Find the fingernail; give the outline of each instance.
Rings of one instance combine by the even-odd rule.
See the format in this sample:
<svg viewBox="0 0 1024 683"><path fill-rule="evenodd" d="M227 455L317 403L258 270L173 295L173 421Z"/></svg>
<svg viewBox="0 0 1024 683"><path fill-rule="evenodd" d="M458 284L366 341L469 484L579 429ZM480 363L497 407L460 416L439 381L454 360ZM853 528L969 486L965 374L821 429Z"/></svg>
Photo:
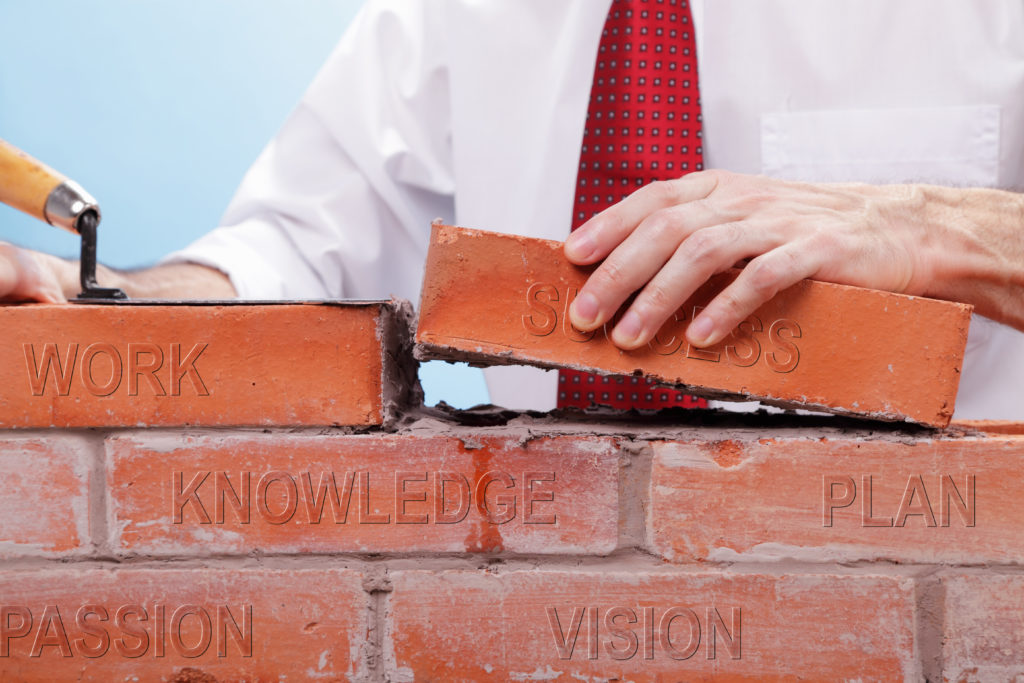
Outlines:
<svg viewBox="0 0 1024 683"><path fill-rule="evenodd" d="M573 260L583 260L588 259L595 250L595 245L592 239L585 233L578 230L570 234L565 244L565 252L567 257Z"/></svg>
<svg viewBox="0 0 1024 683"><path fill-rule="evenodd" d="M700 346L706 343L714 328L714 322L709 315L705 314L700 315L692 322L687 331L686 336L691 343Z"/></svg>
<svg viewBox="0 0 1024 683"><path fill-rule="evenodd" d="M596 321L599 311L599 303L596 297L588 292L583 292L575 298L570 309L570 314L573 322L577 327L588 326L592 324Z"/></svg>
<svg viewBox="0 0 1024 683"><path fill-rule="evenodd" d="M639 315L632 311L630 311L625 314L620 322L614 329L613 334L617 345L635 346L643 328L643 323Z"/></svg>

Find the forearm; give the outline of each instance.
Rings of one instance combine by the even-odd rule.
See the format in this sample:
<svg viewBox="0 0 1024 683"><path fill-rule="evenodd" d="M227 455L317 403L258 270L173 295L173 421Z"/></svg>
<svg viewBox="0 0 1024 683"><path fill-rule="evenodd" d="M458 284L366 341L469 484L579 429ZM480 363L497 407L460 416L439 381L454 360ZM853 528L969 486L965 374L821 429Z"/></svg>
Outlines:
<svg viewBox="0 0 1024 683"><path fill-rule="evenodd" d="M131 298L160 299L229 299L238 296L227 275L218 270L197 264L181 263L164 265L132 271L120 271L100 265L97 269L97 280L100 286L121 288ZM35 253L36 258L56 275L60 288L66 297L74 297L81 291L78 262L61 259L47 254Z"/></svg>
<svg viewBox="0 0 1024 683"><path fill-rule="evenodd" d="M925 197L935 229L927 249L932 273L924 292L928 296L974 304L977 313L1024 331L1024 195L1001 190L924 187Z"/></svg>

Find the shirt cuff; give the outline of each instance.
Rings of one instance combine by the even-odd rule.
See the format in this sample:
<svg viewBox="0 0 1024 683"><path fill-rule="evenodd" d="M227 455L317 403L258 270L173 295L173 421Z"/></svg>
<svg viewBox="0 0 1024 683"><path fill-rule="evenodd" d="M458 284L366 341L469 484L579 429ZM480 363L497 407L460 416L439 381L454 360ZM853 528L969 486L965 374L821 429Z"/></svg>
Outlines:
<svg viewBox="0 0 1024 683"><path fill-rule="evenodd" d="M183 249L173 252L160 260L159 264L182 263L195 263L219 270L227 275L241 299L266 300L325 298L327 294L318 278L310 272L308 266L289 241L271 226L256 220L249 220L234 226L220 227L205 235Z"/></svg>

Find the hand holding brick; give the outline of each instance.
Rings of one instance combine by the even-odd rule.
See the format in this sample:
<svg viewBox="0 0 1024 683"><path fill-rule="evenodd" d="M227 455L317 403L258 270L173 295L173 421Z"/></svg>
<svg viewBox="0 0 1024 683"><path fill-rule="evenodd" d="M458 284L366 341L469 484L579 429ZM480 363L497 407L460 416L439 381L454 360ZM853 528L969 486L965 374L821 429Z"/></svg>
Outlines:
<svg viewBox="0 0 1024 683"><path fill-rule="evenodd" d="M607 339L616 319L596 331L583 333L568 323L567 309L591 269L575 267L564 260L560 243L435 224L426 268L417 333L417 356L498 364L517 363L619 374L646 374L668 384L687 385L687 391L712 397L754 399L787 407L802 407L885 420L905 420L933 426L947 426L953 410L971 311L971 306L807 280L783 291L739 325L725 341L706 349L689 346L683 338L685 327L702 306L732 281L738 270L716 275L692 297L646 348L623 352Z"/></svg>

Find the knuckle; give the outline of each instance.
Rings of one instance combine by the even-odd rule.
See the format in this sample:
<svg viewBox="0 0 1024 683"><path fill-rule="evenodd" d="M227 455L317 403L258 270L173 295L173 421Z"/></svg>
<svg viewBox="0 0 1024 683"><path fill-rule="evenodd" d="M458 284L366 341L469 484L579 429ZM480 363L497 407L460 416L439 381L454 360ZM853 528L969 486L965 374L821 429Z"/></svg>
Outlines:
<svg viewBox="0 0 1024 683"><path fill-rule="evenodd" d="M625 267L614 259L608 259L603 262L598 271L595 275L598 275L597 284L608 289L618 289L622 287L626 284L628 276Z"/></svg>
<svg viewBox="0 0 1024 683"><path fill-rule="evenodd" d="M737 174L721 169L711 169L698 172L702 180L708 183L712 187L711 192L718 190L725 186L732 184Z"/></svg>
<svg viewBox="0 0 1024 683"><path fill-rule="evenodd" d="M767 299L771 297L776 293L781 274L779 265L772 261L764 258L752 261L747 267L749 271L749 277L748 282L750 287L760 298Z"/></svg>
<svg viewBox="0 0 1024 683"><path fill-rule="evenodd" d="M666 205L677 204L680 200L680 195L678 186L676 182L672 180L660 180L649 184L647 187L649 192L662 203Z"/></svg>
<svg viewBox="0 0 1024 683"><path fill-rule="evenodd" d="M715 229L722 244L735 244L742 241L748 236L739 223L735 222L731 222L720 225Z"/></svg>
<svg viewBox="0 0 1024 683"><path fill-rule="evenodd" d="M672 293L661 284L651 281L643 291L644 308L656 312L660 312L673 309L679 304L674 299Z"/></svg>
<svg viewBox="0 0 1024 683"><path fill-rule="evenodd" d="M677 224L669 212L663 210L653 213L644 220L639 229L642 233L645 239L647 239L658 242L674 238L677 228Z"/></svg>
<svg viewBox="0 0 1024 683"><path fill-rule="evenodd" d="M706 169L692 174L692 176L710 180L716 183L726 179L729 174L728 171L720 169Z"/></svg>
<svg viewBox="0 0 1024 683"><path fill-rule="evenodd" d="M717 215L717 207L720 203L716 200L711 200L707 197L703 197L692 201L690 205L691 210L698 216L710 216Z"/></svg>
<svg viewBox="0 0 1024 683"><path fill-rule="evenodd" d="M726 291L721 294L718 299L717 305L719 312L719 317L725 321L740 320L747 315L745 300L739 296L737 292L733 291Z"/></svg>
<svg viewBox="0 0 1024 683"><path fill-rule="evenodd" d="M716 260L721 248L721 242L715 231L703 229L692 234L684 243L685 255L688 260L697 265L709 265Z"/></svg>

